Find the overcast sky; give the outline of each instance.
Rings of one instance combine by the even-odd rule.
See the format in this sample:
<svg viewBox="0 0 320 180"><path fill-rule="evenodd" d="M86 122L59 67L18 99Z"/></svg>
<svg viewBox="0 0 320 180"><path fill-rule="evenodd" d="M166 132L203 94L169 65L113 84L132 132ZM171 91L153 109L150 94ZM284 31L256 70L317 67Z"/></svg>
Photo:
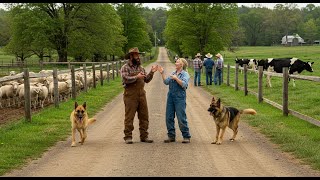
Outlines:
<svg viewBox="0 0 320 180"><path fill-rule="evenodd" d="M147 6L151 8L166 7L166 3L144 3L144 6ZM279 4L279 3L261 3L261 5L265 7L272 8L277 4ZM256 3L238 3L238 6L244 5L245 6L251 7L251 6ZM310 3L296 3L300 8L304 7L308 4ZM3 3L0 3L0 8L5 9L5 7ZM311 3L314 4L316 6L320 6L320 3ZM284 4L285 3L281 3L280 4Z"/></svg>

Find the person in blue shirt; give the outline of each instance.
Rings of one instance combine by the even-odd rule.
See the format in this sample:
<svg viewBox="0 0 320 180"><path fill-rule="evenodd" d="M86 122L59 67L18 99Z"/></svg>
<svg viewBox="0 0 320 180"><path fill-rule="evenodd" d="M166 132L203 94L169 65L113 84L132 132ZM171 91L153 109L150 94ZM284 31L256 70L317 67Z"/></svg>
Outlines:
<svg viewBox="0 0 320 180"><path fill-rule="evenodd" d="M169 77L166 78L164 74L164 70L162 66L158 66L158 70L161 74L163 81L165 85L169 85L169 90L167 95L166 114L166 123L168 139L163 140L165 143L176 142L175 124L175 120L174 122L175 115L177 116L179 127L183 137L182 143L190 143L191 136L189 130L187 118L186 113L186 91L190 77L186 70L188 63L184 58L180 58L175 62L176 70L171 73Z"/></svg>
<svg viewBox="0 0 320 180"><path fill-rule="evenodd" d="M212 57L213 55L209 53L204 56L208 57L204 60L203 65L205 67L206 73L206 85L212 85L212 70L214 66L214 60L213 62Z"/></svg>

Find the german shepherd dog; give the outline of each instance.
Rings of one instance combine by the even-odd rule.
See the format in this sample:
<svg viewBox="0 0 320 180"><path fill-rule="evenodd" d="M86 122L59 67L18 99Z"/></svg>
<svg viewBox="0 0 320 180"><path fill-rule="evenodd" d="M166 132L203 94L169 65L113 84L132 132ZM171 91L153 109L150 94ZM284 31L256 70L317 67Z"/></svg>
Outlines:
<svg viewBox="0 0 320 180"><path fill-rule="evenodd" d="M70 118L72 129L71 127L72 133L72 142L71 146L74 147L76 146L75 137L76 131L77 129L80 135L80 139L79 143L83 144L87 136L87 127L91 124L95 122L97 120L94 118L90 118L89 120L86 108L86 102L83 103L83 105L78 105L77 101L76 103L75 101L75 108L72 112L70 116Z"/></svg>
<svg viewBox="0 0 320 180"><path fill-rule="evenodd" d="M210 106L207 111L209 111L211 116L213 116L213 119L216 125L216 139L210 144L215 144L219 145L222 143L224 134L227 126L231 129L233 130L233 135L231 139L229 140L234 141L236 136L238 132L238 124L240 119L240 115L243 114L248 114L255 115L257 112L253 109L248 109L238 110L237 108L231 107L227 107L222 104L220 98L217 101L215 97L213 97Z"/></svg>

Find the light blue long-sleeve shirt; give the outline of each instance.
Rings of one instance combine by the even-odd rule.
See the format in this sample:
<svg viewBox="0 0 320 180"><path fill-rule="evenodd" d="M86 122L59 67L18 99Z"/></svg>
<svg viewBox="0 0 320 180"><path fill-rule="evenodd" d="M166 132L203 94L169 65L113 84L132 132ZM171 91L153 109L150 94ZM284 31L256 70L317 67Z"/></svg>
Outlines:
<svg viewBox="0 0 320 180"><path fill-rule="evenodd" d="M190 77L188 73L185 71L183 70L178 74L178 76L176 71L172 72L171 75L177 75L177 76L182 82L182 86L181 86L174 80L170 77L167 78L163 81L165 85L169 85L169 91L177 91L181 90L185 91L187 89L188 85L188 84Z"/></svg>

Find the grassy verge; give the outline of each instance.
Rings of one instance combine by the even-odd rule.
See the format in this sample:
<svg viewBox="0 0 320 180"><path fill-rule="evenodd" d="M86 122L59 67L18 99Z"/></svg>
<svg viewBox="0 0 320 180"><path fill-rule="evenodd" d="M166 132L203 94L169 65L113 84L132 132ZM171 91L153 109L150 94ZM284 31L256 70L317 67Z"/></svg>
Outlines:
<svg viewBox="0 0 320 180"><path fill-rule="evenodd" d="M75 100L71 100L59 104L59 109L52 106L44 109L38 113L32 115L32 122L26 122L24 118L19 120L10 122L0 127L0 176L11 170L20 167L24 164L33 159L39 158L43 152L47 150L57 142L65 139L70 136L70 114L73 109ZM88 112L89 116L92 116L100 110L104 106L120 93L124 90L123 89L121 81L121 77L117 77L114 81L106 82L101 87L98 82L97 89L92 89L86 93L81 93L76 99L81 105L85 100L89 107ZM143 67L155 61L158 55L159 50L157 49L153 51L156 53L153 59L143 64Z"/></svg>
<svg viewBox="0 0 320 180"><path fill-rule="evenodd" d="M282 115L282 111L266 103L258 103L257 97L253 95L245 96L243 90L235 91L233 87L223 84L220 86L213 85L209 86L203 86L204 89L215 96L221 99L223 104L236 107L240 109L248 108L252 108L256 109L258 114L255 116L247 116L241 119L254 127L260 132L270 139L273 143L278 144L281 150L292 154L297 158L301 159L304 163L309 164L315 169L320 170L320 151L319 153L320 145L320 128L312 124L291 115L287 117ZM191 77L194 77L194 72L190 67L188 70ZM205 84L205 75L202 73L201 80L202 84ZM307 104L306 107L314 109L312 104Z"/></svg>

